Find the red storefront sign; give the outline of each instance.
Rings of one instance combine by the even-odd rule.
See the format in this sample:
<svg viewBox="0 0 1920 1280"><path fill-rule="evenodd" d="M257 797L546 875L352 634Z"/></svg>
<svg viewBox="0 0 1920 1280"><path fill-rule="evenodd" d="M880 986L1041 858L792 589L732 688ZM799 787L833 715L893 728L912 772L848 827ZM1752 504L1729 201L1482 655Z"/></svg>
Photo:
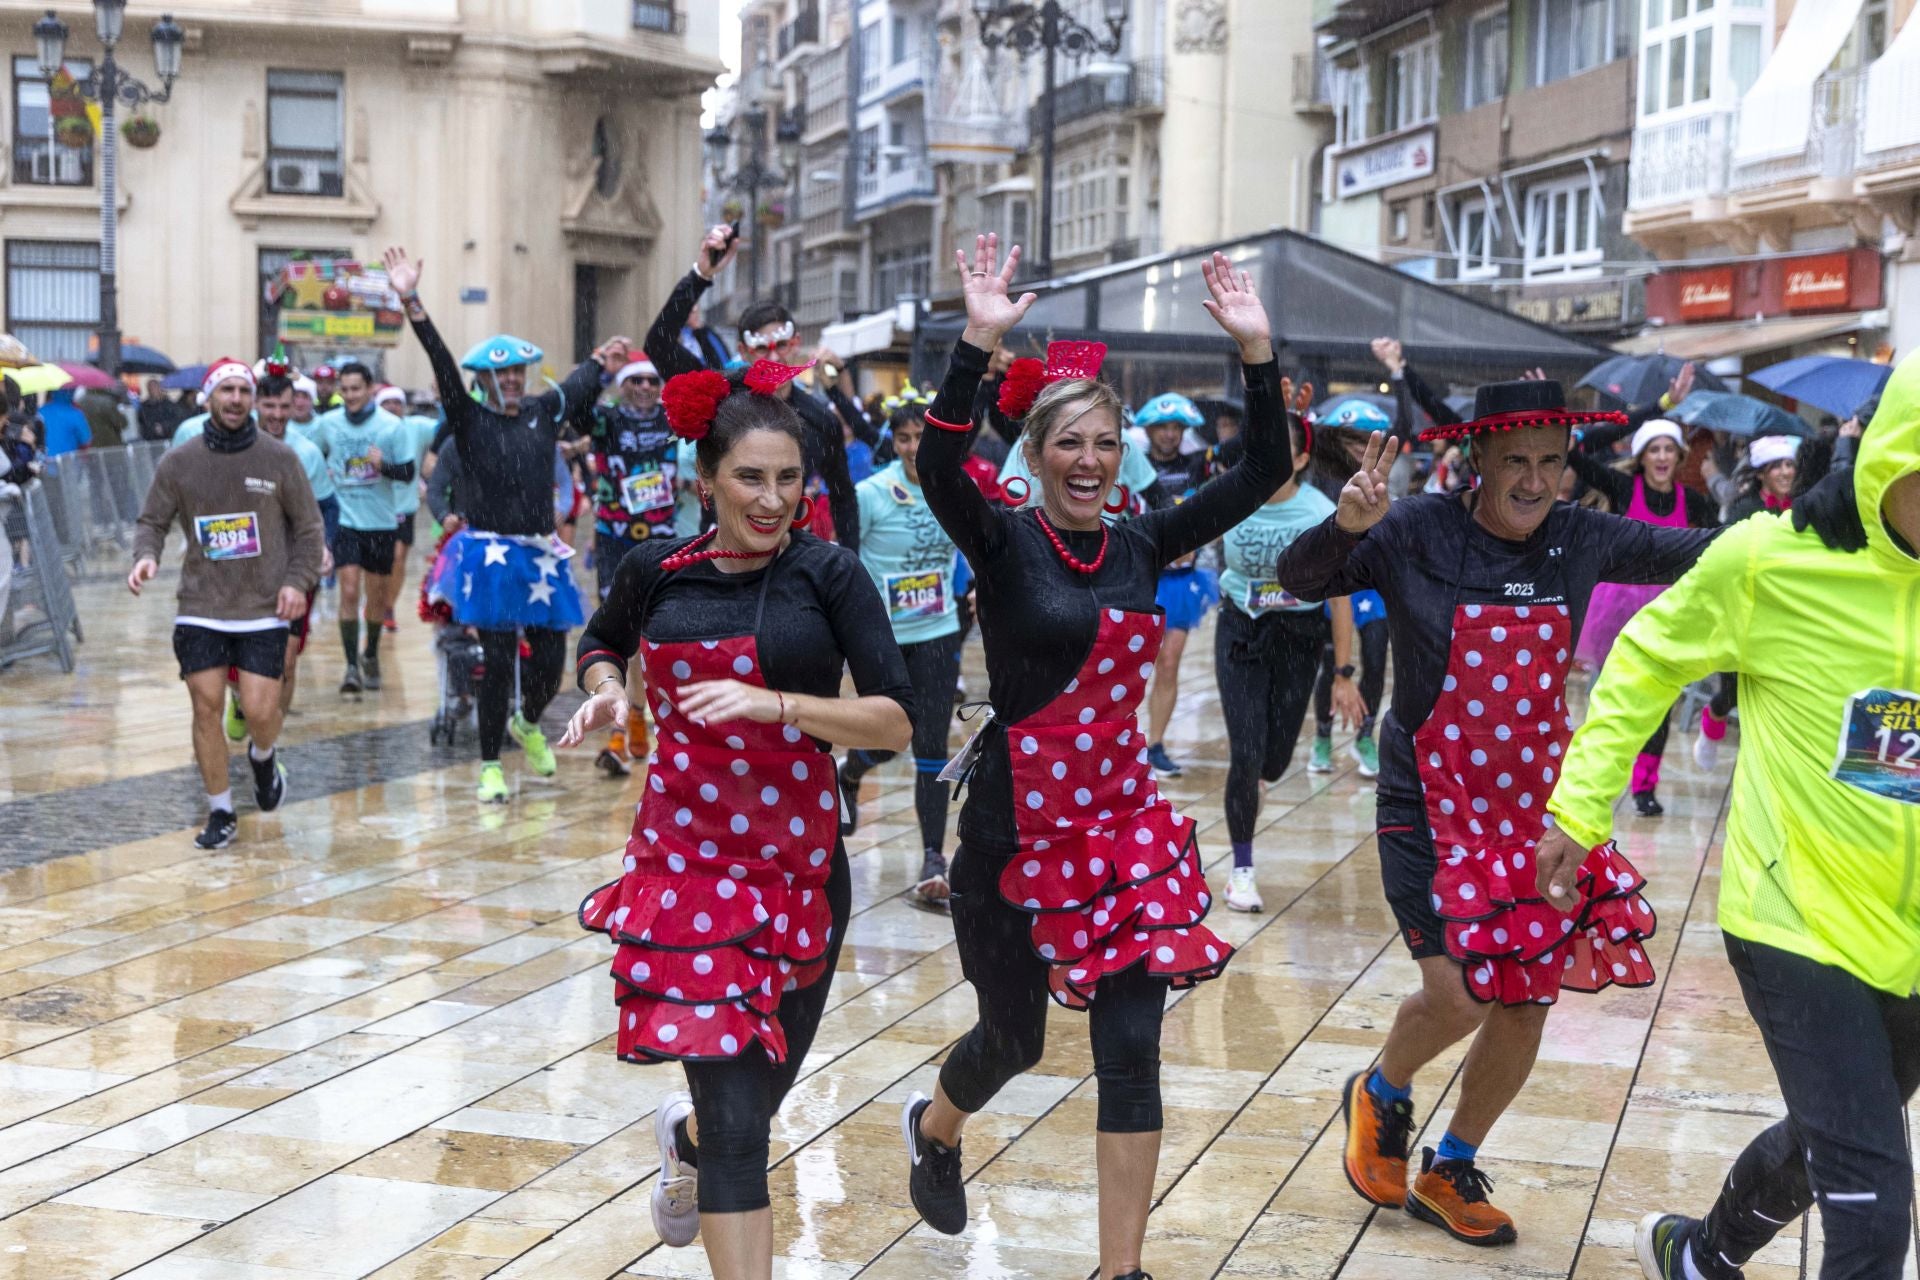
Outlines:
<svg viewBox="0 0 1920 1280"><path fill-rule="evenodd" d="M1646 308L1649 319L1669 325L1797 314L1873 310L1882 306L1883 267L1880 254L1874 249L1859 247L1845 251L1767 259L1733 265L1661 272L1646 281Z"/></svg>
<svg viewBox="0 0 1920 1280"><path fill-rule="evenodd" d="M1685 278L1678 281L1678 313L1683 320L1690 321L1730 318L1733 314L1734 286L1734 270L1730 267L1699 270L1683 273Z"/></svg>
<svg viewBox="0 0 1920 1280"><path fill-rule="evenodd" d="M1848 253L1833 253L1795 260L1785 265L1783 281L1782 304L1786 310L1794 312L1818 311L1847 308L1850 294L1851 260Z"/></svg>

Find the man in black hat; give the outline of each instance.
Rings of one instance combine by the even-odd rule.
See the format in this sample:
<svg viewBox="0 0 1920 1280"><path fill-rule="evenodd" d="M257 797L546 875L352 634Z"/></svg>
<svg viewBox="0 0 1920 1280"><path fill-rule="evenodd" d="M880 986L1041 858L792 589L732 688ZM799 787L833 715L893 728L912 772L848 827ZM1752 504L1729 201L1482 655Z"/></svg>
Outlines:
<svg viewBox="0 0 1920 1280"><path fill-rule="evenodd" d="M1478 1146L1531 1073L1547 1011L1560 990L1648 984L1654 974L1640 941L1653 932L1653 915L1637 892L1644 880L1608 845L1583 863L1575 902L1546 904L1534 889L1532 857L1572 721L1563 697L1567 665L1593 589L1598 581L1671 583L1698 558L1713 532L1656 526L1556 501L1573 427L1621 421L1620 414L1568 411L1558 382L1525 379L1480 388L1473 422L1435 427L1421 438L1459 440L1469 449L1478 483L1460 494L1413 494L1390 504L1387 484L1399 443L1375 432L1332 517L1296 540L1281 557L1276 576L1289 591L1309 601L1377 589L1387 602L1395 678L1391 707L1379 724L1378 845L1385 891L1403 939L1422 970L1422 989L1401 1004L1377 1067L1347 1081L1345 1170L1354 1189L1373 1204L1400 1208L1468 1243L1494 1245L1518 1239L1512 1219L1488 1202L1489 1179L1473 1165ZM1414 1072L1471 1033L1457 1106L1448 1131L1407 1186Z"/></svg>

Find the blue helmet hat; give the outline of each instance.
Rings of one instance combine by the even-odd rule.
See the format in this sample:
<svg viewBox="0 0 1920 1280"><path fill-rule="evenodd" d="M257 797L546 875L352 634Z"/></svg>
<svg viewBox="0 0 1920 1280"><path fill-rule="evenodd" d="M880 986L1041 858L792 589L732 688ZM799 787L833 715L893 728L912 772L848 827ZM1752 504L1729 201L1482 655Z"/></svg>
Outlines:
<svg viewBox="0 0 1920 1280"><path fill-rule="evenodd" d="M1315 412L1315 421L1319 426L1347 428L1362 430L1386 430L1391 428L1393 419L1382 409L1373 403L1355 398L1348 398L1323 407Z"/></svg>
<svg viewBox="0 0 1920 1280"><path fill-rule="evenodd" d="M536 364L542 360L543 352L538 346L509 334L502 333L489 338L472 347L461 361L461 368L477 371L497 371L509 368Z"/></svg>
<svg viewBox="0 0 1920 1280"><path fill-rule="evenodd" d="M1181 394L1169 392L1156 397L1143 406L1134 416L1134 424L1143 428L1162 423L1177 423L1183 427L1196 428L1203 426L1205 417L1189 398Z"/></svg>

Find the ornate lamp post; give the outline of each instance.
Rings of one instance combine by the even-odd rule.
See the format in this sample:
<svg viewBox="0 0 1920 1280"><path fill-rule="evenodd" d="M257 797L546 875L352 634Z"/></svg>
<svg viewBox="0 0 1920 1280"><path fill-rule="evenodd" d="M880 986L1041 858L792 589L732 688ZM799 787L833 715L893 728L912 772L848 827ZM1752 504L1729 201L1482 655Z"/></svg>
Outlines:
<svg viewBox="0 0 1920 1280"><path fill-rule="evenodd" d="M775 137L780 164L770 164L766 148L768 111L756 102L736 117L747 131L747 155L730 174L724 173L727 156L735 141L727 124L717 124L704 136L717 180L722 189L744 192L747 200L749 280L750 293L758 296L762 240L759 234L762 222L759 195L762 189L777 190L789 184L802 132L798 111L781 112L777 120Z"/></svg>
<svg viewBox="0 0 1920 1280"><path fill-rule="evenodd" d="M1044 82L1039 125L1042 161L1039 252L1033 266L1042 280L1051 276L1056 69L1056 54L1062 50L1075 59L1097 53L1111 56L1121 51L1129 0L1103 0L1103 15L1109 32L1104 39L1064 10L1059 0L1043 0L1039 3L1014 3L1009 0L972 0L982 43L989 51L1008 45L1023 59L1037 48L1043 51Z"/></svg>
<svg viewBox="0 0 1920 1280"><path fill-rule="evenodd" d="M167 102L180 71L185 32L165 13L151 33L155 67L163 88L155 92L117 64L114 51L123 34L126 0L93 0L96 32L103 49L101 68L82 92L101 104L101 221L98 367L110 376L118 374L120 362L120 336L117 313L117 153L116 104L123 101L130 107ZM39 67L49 81L65 66L68 28L50 8L33 28Z"/></svg>

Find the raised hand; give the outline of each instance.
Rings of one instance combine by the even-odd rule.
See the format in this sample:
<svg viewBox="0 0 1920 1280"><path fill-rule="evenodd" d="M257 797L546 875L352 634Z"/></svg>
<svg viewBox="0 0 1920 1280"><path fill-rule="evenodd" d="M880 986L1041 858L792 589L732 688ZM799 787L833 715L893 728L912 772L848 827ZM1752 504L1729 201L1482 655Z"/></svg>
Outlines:
<svg viewBox="0 0 1920 1280"><path fill-rule="evenodd" d="M1387 478L1399 449L1399 439L1375 430L1371 435L1363 452L1361 467L1343 488L1339 496L1335 518L1336 525L1345 532L1355 535L1364 534L1385 516L1390 504L1387 486Z"/></svg>
<svg viewBox="0 0 1920 1280"><path fill-rule="evenodd" d="M403 247L389 246L384 253L384 260L389 283L394 292L404 299L416 293L424 260L415 261L409 258Z"/></svg>
<svg viewBox="0 0 1920 1280"><path fill-rule="evenodd" d="M1692 361L1684 362L1670 383L1666 394L1668 407L1677 405L1687 398L1693 388L1695 376L1695 367Z"/></svg>
<svg viewBox="0 0 1920 1280"><path fill-rule="evenodd" d="M1015 327L1037 299L1037 294L1026 292L1016 300L1010 296L1010 288L1021 254L1020 246L1011 247L1004 264L1000 262L997 233L977 235L971 266L964 250L956 250L955 258L962 280L967 319L963 339L979 349L992 352L1005 334Z"/></svg>
<svg viewBox="0 0 1920 1280"><path fill-rule="evenodd" d="M717 224L709 229L696 256L695 263L696 273L711 281L735 259L741 246L742 239L729 224Z"/></svg>
<svg viewBox="0 0 1920 1280"><path fill-rule="evenodd" d="M624 336L616 336L603 343L592 353L591 358L601 365L604 371L610 376L629 361L632 347L632 340Z"/></svg>
<svg viewBox="0 0 1920 1280"><path fill-rule="evenodd" d="M1258 299L1251 273L1235 268L1225 254L1216 251L1209 259L1203 260L1202 271L1210 296L1202 301L1202 305L1222 328L1240 347L1242 362L1248 364L1263 364L1273 358L1270 323L1264 306Z"/></svg>
<svg viewBox="0 0 1920 1280"><path fill-rule="evenodd" d="M1398 339L1387 337L1380 337L1372 340L1370 346L1373 355L1392 376L1399 376L1404 370L1405 362L1402 344Z"/></svg>

